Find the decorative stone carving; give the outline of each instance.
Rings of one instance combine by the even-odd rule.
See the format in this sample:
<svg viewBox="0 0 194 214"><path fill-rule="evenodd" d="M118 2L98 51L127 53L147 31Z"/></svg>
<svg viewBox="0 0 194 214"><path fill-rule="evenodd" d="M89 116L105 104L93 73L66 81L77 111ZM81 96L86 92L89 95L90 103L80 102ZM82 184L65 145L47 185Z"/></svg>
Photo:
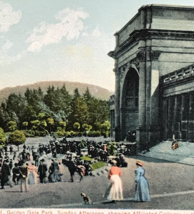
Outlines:
<svg viewBox="0 0 194 214"><path fill-rule="evenodd" d="M131 62L131 64L134 64L136 68L139 68L139 62L137 58L133 59Z"/></svg>
<svg viewBox="0 0 194 214"><path fill-rule="evenodd" d="M151 51L150 54L150 59L153 60L158 60L159 57L161 53L161 51Z"/></svg>
<svg viewBox="0 0 194 214"><path fill-rule="evenodd" d="M146 59L146 55L145 51L139 51L137 54L137 61L138 59L141 63L141 61L145 61Z"/></svg>
<svg viewBox="0 0 194 214"><path fill-rule="evenodd" d="M120 70L120 80L122 80L125 72L125 70L123 66Z"/></svg>

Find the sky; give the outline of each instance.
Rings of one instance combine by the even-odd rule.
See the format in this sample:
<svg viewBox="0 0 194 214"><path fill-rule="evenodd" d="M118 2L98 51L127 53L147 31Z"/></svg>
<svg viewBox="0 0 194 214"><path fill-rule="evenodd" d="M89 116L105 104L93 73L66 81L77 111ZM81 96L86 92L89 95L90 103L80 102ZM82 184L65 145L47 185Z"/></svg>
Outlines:
<svg viewBox="0 0 194 214"><path fill-rule="evenodd" d="M115 50L115 40L114 33L118 31L137 13L139 8L143 5L156 3L157 4L170 4L194 6L194 1L190 0L135 0L137 1L129 0L0 0L0 89L22 85L31 84L42 81L67 81L87 83L99 86L107 89L111 91L115 90L114 60L107 55L109 51Z"/></svg>

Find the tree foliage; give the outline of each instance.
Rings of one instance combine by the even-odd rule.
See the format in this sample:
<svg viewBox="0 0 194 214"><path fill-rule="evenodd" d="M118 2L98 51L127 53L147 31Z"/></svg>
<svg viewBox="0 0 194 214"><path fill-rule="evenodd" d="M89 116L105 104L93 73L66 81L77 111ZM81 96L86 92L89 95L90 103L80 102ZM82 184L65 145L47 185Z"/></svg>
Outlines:
<svg viewBox="0 0 194 214"><path fill-rule="evenodd" d="M26 140L26 139L25 135L23 131L15 130L17 131L12 132L10 135L8 140L10 144L13 144L17 146L18 145L23 144Z"/></svg>
<svg viewBox="0 0 194 214"><path fill-rule="evenodd" d="M1 127L0 130L0 146L4 146L6 143L6 137L3 129Z"/></svg>
<svg viewBox="0 0 194 214"><path fill-rule="evenodd" d="M76 130L85 131L90 131L91 129L94 131L99 131L102 129L101 125L104 124L109 119L109 108L106 101L102 100L96 98L91 95L89 89L87 88L84 94L80 94L78 88L75 89L73 95L70 95L66 88L64 84L61 88L56 88L53 86L49 86L46 92L44 94L41 88L37 90L27 88L24 95L18 95L14 93L9 95L9 96L5 102L1 103L0 110L0 126L6 131L13 131L17 129L20 130L25 129L37 131L44 131L48 130L56 131L58 126L68 131L75 130L74 125L76 122L80 124L80 128L76 127ZM65 121L65 127L60 123Z"/></svg>

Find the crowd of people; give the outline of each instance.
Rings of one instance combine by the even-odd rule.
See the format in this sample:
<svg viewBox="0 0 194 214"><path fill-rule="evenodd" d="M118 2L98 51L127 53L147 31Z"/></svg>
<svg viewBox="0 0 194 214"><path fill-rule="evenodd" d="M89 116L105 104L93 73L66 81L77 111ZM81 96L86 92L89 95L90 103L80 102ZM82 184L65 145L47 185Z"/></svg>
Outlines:
<svg viewBox="0 0 194 214"><path fill-rule="evenodd" d="M74 183L74 175L76 171L80 176L80 183L84 175L89 175L92 170L90 161L82 160L81 157L81 147L78 142L74 141L68 142L66 138L64 138L60 141L53 137L47 144L39 144L37 148L35 145L30 146L22 145L19 150L13 149L13 145L7 146L0 150L0 172L1 188L2 190L7 183L10 187L20 184L20 191L23 192L23 185L26 191L28 191L28 185L32 185L40 183L57 182L62 181L62 176L64 172L64 166L68 168L70 175L70 181ZM123 200L123 193L120 167L127 167L127 163L123 154L121 153L108 162L113 165L108 174L108 179L110 180L110 184L104 196L109 200ZM144 175L143 162L139 161L136 163L138 167L136 171L136 191L135 200L140 201L148 201L150 200L148 183ZM108 161L107 157L110 156L105 148L103 143L97 143L93 141L86 141L88 152L93 161Z"/></svg>

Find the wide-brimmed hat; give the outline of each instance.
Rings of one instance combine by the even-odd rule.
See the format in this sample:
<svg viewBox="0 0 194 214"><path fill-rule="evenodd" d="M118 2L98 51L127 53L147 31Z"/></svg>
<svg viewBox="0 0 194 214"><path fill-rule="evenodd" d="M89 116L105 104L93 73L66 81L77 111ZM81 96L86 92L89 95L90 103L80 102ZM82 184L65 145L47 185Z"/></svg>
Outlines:
<svg viewBox="0 0 194 214"><path fill-rule="evenodd" d="M139 160L137 160L136 163L136 165L143 166L143 163Z"/></svg>

